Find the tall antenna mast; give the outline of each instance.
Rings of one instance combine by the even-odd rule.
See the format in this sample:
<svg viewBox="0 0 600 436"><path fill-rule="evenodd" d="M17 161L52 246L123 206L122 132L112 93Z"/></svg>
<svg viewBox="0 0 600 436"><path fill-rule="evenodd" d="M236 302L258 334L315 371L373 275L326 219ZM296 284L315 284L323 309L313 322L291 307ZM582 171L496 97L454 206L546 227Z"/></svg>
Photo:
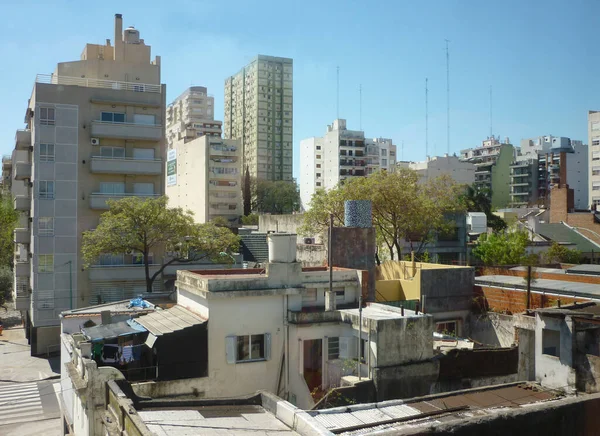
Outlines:
<svg viewBox="0 0 600 436"><path fill-rule="evenodd" d="M340 69L338 65L337 67L337 82L336 101L336 119L339 119L339 71Z"/></svg>
<svg viewBox="0 0 600 436"><path fill-rule="evenodd" d="M403 158L404 144L404 140L402 140L401 147L401 158L402 162L404 160Z"/></svg>
<svg viewBox="0 0 600 436"><path fill-rule="evenodd" d="M362 130L362 84L360 84L359 87L359 130L363 131Z"/></svg>
<svg viewBox="0 0 600 436"><path fill-rule="evenodd" d="M490 102L489 100L490 108L490 139L493 135L493 116L492 107L493 109L492 102L492 86L491 84L489 90L490 98Z"/></svg>
<svg viewBox="0 0 600 436"><path fill-rule="evenodd" d="M446 39L446 56L447 78L447 153L450 154L450 91L449 70L449 51L448 44L450 41Z"/></svg>
<svg viewBox="0 0 600 436"><path fill-rule="evenodd" d="M428 78L426 78L425 81L425 151L426 153L425 160L427 160L428 154Z"/></svg>

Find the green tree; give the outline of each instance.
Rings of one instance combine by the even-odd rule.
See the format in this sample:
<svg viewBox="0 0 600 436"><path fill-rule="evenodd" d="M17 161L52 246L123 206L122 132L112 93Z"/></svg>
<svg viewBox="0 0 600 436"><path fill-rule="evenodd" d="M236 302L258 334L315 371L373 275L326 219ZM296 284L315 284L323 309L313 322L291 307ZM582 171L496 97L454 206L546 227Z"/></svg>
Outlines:
<svg viewBox="0 0 600 436"><path fill-rule="evenodd" d="M82 252L86 266L93 264L102 254L120 254L124 252L131 252L141 257L144 264L147 292L152 292L152 284L167 266L174 263L189 263L208 258L214 261L229 262L231 258L220 253L238 252L240 239L227 228L217 226L212 223L198 224L193 221L193 212L175 208L167 208L167 197L156 198L127 197L117 201L108 200L109 210L101 215L99 224L95 230L85 231L83 237ZM173 257L165 260L154 274L150 274L149 253L163 249L174 253Z"/></svg>
<svg viewBox="0 0 600 436"><path fill-rule="evenodd" d="M504 231L507 227L507 223L501 218L493 213L491 201L492 194L490 189L479 185L474 184L467 187L461 198L465 208L469 212L482 212L486 214L487 222L488 227L492 228L494 232L499 232Z"/></svg>
<svg viewBox="0 0 600 436"><path fill-rule="evenodd" d="M13 279L13 274L10 268L6 266L0 266L0 307L7 309L6 305L6 301L11 299L12 295Z"/></svg>
<svg viewBox="0 0 600 436"><path fill-rule="evenodd" d="M528 256L526 250L529 238L527 232L518 230L510 232L511 231L488 234L482 234L477 241L477 245L473 250L473 255L479 259L486 265L502 265L533 264L534 262L531 256Z"/></svg>
<svg viewBox="0 0 600 436"><path fill-rule="evenodd" d="M217 216L212 219L209 221L213 224L218 227L229 227L230 225L229 221L224 217L222 216Z"/></svg>
<svg viewBox="0 0 600 436"><path fill-rule="evenodd" d="M298 211L300 206L300 198L298 186L295 181L278 181L258 180L256 184L256 195L254 211L261 213L280 214L292 213Z"/></svg>
<svg viewBox="0 0 600 436"><path fill-rule="evenodd" d="M14 254L13 232L18 220L18 212L14 210L12 197L9 193L0 194L0 266L12 267Z"/></svg>
<svg viewBox="0 0 600 436"><path fill-rule="evenodd" d="M560 263L579 264L582 262L583 258L581 251L574 249L570 249L556 242L554 242L550 248L543 254L544 260L548 263Z"/></svg>
<svg viewBox="0 0 600 436"><path fill-rule="evenodd" d="M241 221L243 225L258 225L259 223L259 218L258 214L252 213L243 217L242 216Z"/></svg>

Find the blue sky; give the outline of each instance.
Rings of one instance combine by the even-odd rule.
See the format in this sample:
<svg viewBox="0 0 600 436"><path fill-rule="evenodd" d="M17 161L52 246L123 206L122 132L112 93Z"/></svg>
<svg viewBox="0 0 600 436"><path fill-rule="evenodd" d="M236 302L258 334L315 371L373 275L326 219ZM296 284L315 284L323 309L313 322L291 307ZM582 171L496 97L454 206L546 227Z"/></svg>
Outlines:
<svg viewBox="0 0 600 436"><path fill-rule="evenodd" d="M445 38L450 40L451 153L477 144L489 134L489 85L493 86L493 131L517 144L523 138L548 134L566 136L587 141L587 110L600 109L600 61L598 27L600 4L597 0L545 1L540 0L491 2L473 1L293 1L205 1L85 2L66 0L20 2L1 0L4 19L0 31L0 82L2 86L0 113L0 153L11 153L15 130L23 127L23 117L36 73L51 73L58 62L78 59L85 43L102 43L113 36L114 13L123 13L124 26L134 25L163 62L162 77L167 86L169 102L191 84L207 86L215 97L216 117L223 120L223 87L225 78L236 72L257 53L294 58L294 171L297 175L299 140L321 135L336 116L336 67L340 66L340 118L347 118L349 129L359 128L359 85L363 84L362 127L367 136L392 137L398 146L398 158L421 160L425 158L425 118L424 79L429 77L429 155L446 153L446 87ZM403 157L399 148L404 140Z"/></svg>

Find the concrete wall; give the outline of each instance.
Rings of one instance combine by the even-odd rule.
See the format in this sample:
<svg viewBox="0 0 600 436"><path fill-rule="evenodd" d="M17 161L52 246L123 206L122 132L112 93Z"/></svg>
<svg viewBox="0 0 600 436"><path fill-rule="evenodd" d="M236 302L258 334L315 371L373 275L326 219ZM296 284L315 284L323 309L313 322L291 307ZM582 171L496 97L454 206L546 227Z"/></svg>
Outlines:
<svg viewBox="0 0 600 436"><path fill-rule="evenodd" d="M431 391L431 386L435 384L438 378L439 368L439 362L435 361L426 361L397 366L377 368L373 368L373 379L377 387L377 401L383 401L392 399L407 398L415 397L429 394Z"/></svg>
<svg viewBox="0 0 600 436"><path fill-rule="evenodd" d="M515 344L515 333L514 329L515 319L512 315L508 315L492 312L487 312L480 314L470 314L468 318L468 334L470 338L486 346L505 347L509 347Z"/></svg>
<svg viewBox="0 0 600 436"><path fill-rule="evenodd" d="M546 387L563 390L570 392L575 391L576 381L576 377L573 358L573 345L575 338L573 322L569 316L564 318L558 317L542 316L537 312L536 317L535 340L535 367L536 381ZM559 332L560 336L560 347L558 351L558 356L554 356L543 353L543 331L546 329L552 331Z"/></svg>
<svg viewBox="0 0 600 436"><path fill-rule="evenodd" d="M296 257L298 262L301 262L303 267L322 266L326 264L327 260L327 246L320 244L298 244L297 247Z"/></svg>

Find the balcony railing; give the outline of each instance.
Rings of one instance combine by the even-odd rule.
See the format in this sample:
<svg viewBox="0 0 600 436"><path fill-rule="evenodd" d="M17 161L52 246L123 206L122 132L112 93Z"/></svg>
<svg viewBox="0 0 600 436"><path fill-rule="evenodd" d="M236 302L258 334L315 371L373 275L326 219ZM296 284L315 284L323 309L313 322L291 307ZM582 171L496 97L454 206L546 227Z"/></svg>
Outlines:
<svg viewBox="0 0 600 436"><path fill-rule="evenodd" d="M36 77L36 83L63 85L69 85L94 88L100 88L118 90L122 90L138 92L161 93L161 85L128 82L105 80L89 78L82 78L66 76L61 76L53 74L38 74Z"/></svg>
<svg viewBox="0 0 600 436"><path fill-rule="evenodd" d="M15 166L14 173L14 178L17 180L31 179L31 163L27 162L17 162Z"/></svg>
<svg viewBox="0 0 600 436"><path fill-rule="evenodd" d="M92 173L103 174L120 174L143 175L160 175L162 172L162 159L156 159L120 158L113 158L97 156L92 156L91 161L90 170Z"/></svg>
<svg viewBox="0 0 600 436"><path fill-rule="evenodd" d="M122 123L104 122L99 120L91 121L91 136L101 138L111 138L124 139L141 140L158 141L162 138L163 130L161 125L126 123Z"/></svg>
<svg viewBox="0 0 600 436"><path fill-rule="evenodd" d="M26 228L18 228L14 230L14 241L15 243L24 244L28 244L30 243L31 233L30 235L30 230Z"/></svg>
<svg viewBox="0 0 600 436"><path fill-rule="evenodd" d="M109 209L107 202L109 200L118 200L127 197L157 198L160 194L146 194L124 193L119 194L103 193L92 193L90 196L90 209L105 210Z"/></svg>
<svg viewBox="0 0 600 436"><path fill-rule="evenodd" d="M30 277L30 264L27 260L27 262L16 262L15 265L15 276L18 277Z"/></svg>

